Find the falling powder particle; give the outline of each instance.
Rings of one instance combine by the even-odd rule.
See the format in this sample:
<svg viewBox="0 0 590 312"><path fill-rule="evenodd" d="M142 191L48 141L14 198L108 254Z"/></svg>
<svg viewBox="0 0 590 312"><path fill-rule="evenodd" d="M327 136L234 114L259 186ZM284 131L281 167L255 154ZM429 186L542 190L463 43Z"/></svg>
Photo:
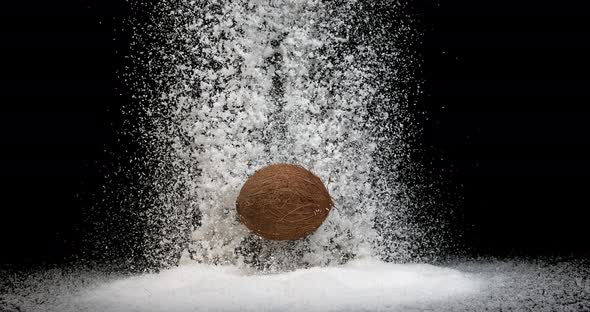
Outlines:
<svg viewBox="0 0 590 312"><path fill-rule="evenodd" d="M159 205L148 214L159 229L160 243L147 248L154 257L172 265L180 253L198 263L252 265L260 269L283 270L344 263L353 258L373 257L401 261L410 261L424 237L419 237L421 229L410 221L411 207L407 203L407 189L400 177L402 162L406 159L403 124L406 120L401 110L407 94L391 86L404 79L411 84L411 77L398 77L409 61L400 56L395 39L409 31L403 23L393 24L382 16L379 25L396 31L393 38L380 36L363 24L370 20L360 15L367 5L353 1L332 5L318 1L284 1L177 1L161 21L174 26L165 43L175 49L162 49L166 61L161 63L163 79L158 89L160 100L147 108L161 117L152 119L155 139L162 148L160 156L167 169L156 176L155 183L160 186ZM313 235L301 240L285 242L265 241L253 236L238 221L235 204L240 187L256 170L273 163L288 163L300 165L314 172L325 182L336 204L327 220ZM173 237L191 237L185 244ZM390 4L389 10L397 10L396 5Z"/></svg>

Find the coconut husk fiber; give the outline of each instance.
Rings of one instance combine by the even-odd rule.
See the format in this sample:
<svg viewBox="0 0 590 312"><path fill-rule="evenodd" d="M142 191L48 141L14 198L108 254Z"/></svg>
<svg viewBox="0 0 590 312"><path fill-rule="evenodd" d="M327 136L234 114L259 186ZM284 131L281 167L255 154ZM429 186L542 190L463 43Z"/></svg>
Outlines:
<svg viewBox="0 0 590 312"><path fill-rule="evenodd" d="M319 177L301 166L288 164L273 164L259 170L246 181L239 194L236 205L240 221L248 228L257 235L270 240L293 240L302 238L314 232L325 220L333 206L333 201L327 189Z"/></svg>

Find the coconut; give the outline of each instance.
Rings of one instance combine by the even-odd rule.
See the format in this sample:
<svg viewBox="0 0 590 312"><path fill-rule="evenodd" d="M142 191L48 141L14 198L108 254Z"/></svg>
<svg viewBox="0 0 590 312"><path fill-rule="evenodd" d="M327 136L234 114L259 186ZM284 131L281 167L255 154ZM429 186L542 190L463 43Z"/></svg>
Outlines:
<svg viewBox="0 0 590 312"><path fill-rule="evenodd" d="M236 205L240 221L249 229L257 235L267 239L276 240L293 240L302 238L314 232L325 220L333 206L333 201L327 189L319 177L301 166L289 164L273 164L259 170L246 181L239 194Z"/></svg>

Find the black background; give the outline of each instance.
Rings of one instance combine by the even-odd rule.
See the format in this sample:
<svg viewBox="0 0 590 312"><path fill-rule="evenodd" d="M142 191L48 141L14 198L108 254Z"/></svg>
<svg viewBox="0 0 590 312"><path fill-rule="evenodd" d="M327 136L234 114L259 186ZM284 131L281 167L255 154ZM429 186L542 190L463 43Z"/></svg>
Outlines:
<svg viewBox="0 0 590 312"><path fill-rule="evenodd" d="M79 248L83 227L83 213L90 205L91 193L100 193L106 168L111 160L111 155L116 149L116 130L121 118L119 112L123 97L117 95L120 83L114 74L121 63L118 54L119 42L112 40L115 36L114 28L122 17L124 7L113 1L17 1L3 2L0 16L2 45L0 93L2 97L0 111L0 124L2 151L0 160L1 190L0 263L57 263L74 254Z"/></svg>
<svg viewBox="0 0 590 312"><path fill-rule="evenodd" d="M419 106L428 113L429 120L424 126L423 143L428 147L424 159L460 190L462 216L467 229L466 242L477 251L490 254L519 253L546 254L590 251L586 216L589 169L588 160L588 106L589 34L587 29L590 12L581 6L563 2L515 1L441 1L416 1L414 7L424 28L423 47L425 95ZM122 152L116 134L122 119L120 108L129 98L116 74L123 64L121 55L126 53L129 38L115 29L131 11L124 1L72 1L28 1L1 5L1 83L0 132L2 136L0 159L1 192L0 263L53 263L63 261L80 249L80 237L84 231L83 212L89 207L92 196L101 192L105 171L112 167L113 155Z"/></svg>
<svg viewBox="0 0 590 312"><path fill-rule="evenodd" d="M509 252L544 254L590 251L588 240L587 197L589 171L590 129L587 112L590 62L589 32L590 12L581 2L558 1L440 1L440 5L426 10L425 21L433 27L425 36L425 68L429 97L425 103L433 121L426 124L426 141L440 151L432 156L436 167L453 168L452 179L456 185L463 186L465 223L472 228L467 238L472 245L493 254Z"/></svg>

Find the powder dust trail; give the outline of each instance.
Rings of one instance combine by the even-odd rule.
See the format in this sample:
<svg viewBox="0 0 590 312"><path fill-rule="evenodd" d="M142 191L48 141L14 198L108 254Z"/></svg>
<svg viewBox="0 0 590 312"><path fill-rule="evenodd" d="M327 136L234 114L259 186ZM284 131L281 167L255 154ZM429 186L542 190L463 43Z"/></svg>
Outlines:
<svg viewBox="0 0 590 312"><path fill-rule="evenodd" d="M382 64L374 46L351 42L351 17L357 8L355 0L332 6L319 1L273 0L269 1L176 1L165 20L175 24L167 42L176 48L165 57L166 82L161 85L161 102L149 110L166 113L159 121L157 138L170 147L163 159L170 168L157 183L172 185L173 192L162 192L160 211L154 211L151 218L167 218L180 215L164 226L161 245L174 244L166 237L182 228L191 228L190 242L182 254L183 258L211 264L248 264L264 269L283 269L344 263L351 258L381 256L384 239L374 223L379 213L386 222L382 227L394 231L410 231L402 205L391 200L396 197L399 185L387 180L392 160L385 168L374 160L380 153L378 142L396 146L395 134L379 132L379 117L383 120L396 113L394 105L382 108L377 105L379 84L375 73L388 65ZM235 203L240 187L250 175L263 166L278 162L300 164L322 177L337 205L321 228L307 239L287 242L268 242L253 236L237 220ZM182 215L195 215L197 221L189 224L183 219ZM395 253L405 253L403 245L397 244ZM162 254L162 248L153 252Z"/></svg>

